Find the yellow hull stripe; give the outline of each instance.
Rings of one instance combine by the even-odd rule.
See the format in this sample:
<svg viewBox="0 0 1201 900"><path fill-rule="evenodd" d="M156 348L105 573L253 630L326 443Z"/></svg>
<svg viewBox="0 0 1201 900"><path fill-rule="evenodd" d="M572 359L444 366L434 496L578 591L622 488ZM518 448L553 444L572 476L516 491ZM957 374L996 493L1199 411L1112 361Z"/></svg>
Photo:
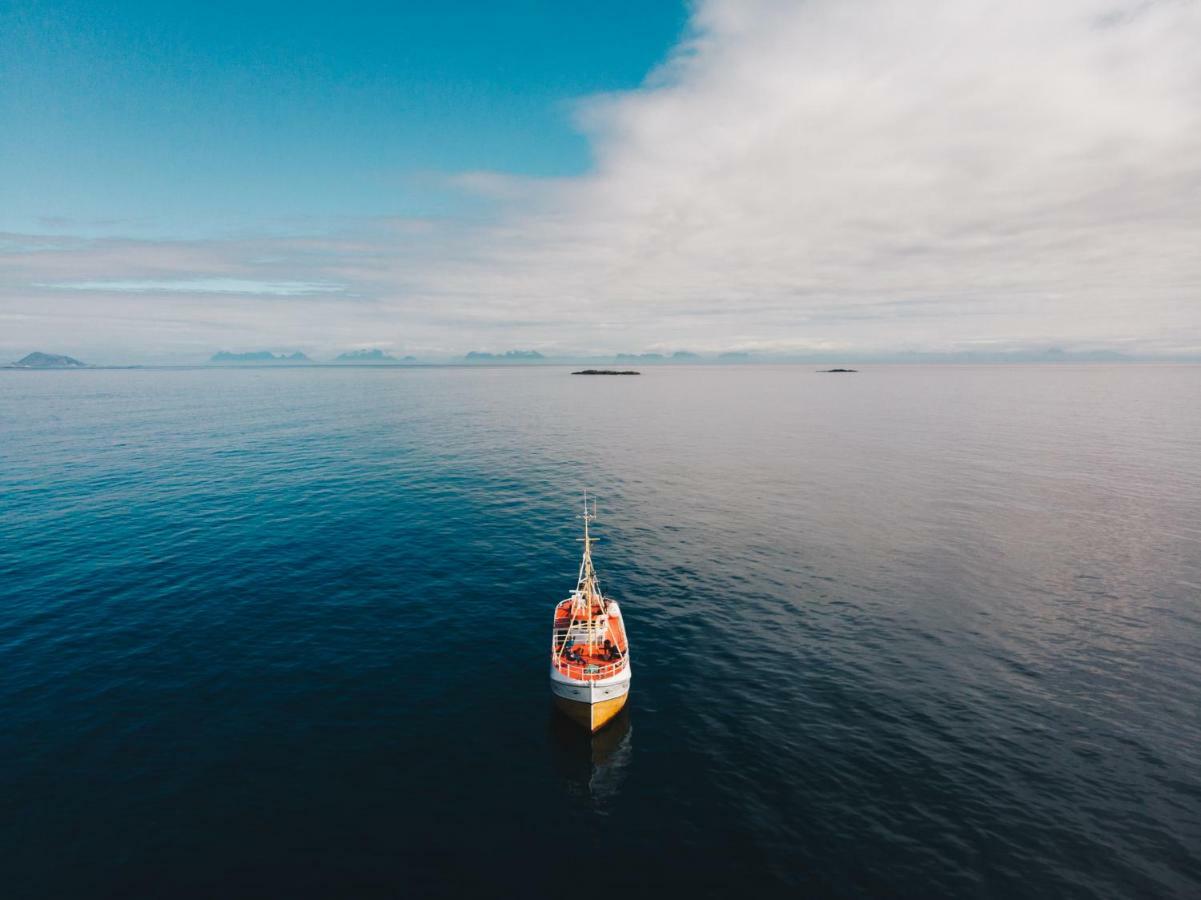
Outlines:
<svg viewBox="0 0 1201 900"><path fill-rule="evenodd" d="M593 732L597 731L614 718L624 706L628 697L628 693L615 698L598 702L594 704L571 700L555 695L554 700L559 709L574 721Z"/></svg>

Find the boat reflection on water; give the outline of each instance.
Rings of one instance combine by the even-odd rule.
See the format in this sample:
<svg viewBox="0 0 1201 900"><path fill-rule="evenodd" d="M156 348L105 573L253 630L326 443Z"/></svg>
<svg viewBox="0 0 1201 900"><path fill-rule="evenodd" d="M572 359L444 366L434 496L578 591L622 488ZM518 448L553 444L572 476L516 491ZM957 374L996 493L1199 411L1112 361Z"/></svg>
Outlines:
<svg viewBox="0 0 1201 900"><path fill-rule="evenodd" d="M604 729L594 734L582 730L566 716L552 707L549 728L556 767L566 783L569 795L589 802L597 812L605 812L607 804L618 795L632 754L632 730L628 708L624 709L615 716Z"/></svg>

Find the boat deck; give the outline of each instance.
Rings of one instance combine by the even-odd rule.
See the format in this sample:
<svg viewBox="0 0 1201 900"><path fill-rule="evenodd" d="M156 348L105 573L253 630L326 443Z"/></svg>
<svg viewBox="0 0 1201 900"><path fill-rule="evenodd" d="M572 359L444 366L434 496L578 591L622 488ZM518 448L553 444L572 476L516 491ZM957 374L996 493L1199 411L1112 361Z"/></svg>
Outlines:
<svg viewBox="0 0 1201 900"><path fill-rule="evenodd" d="M591 631L592 643L589 642L589 633L586 621L571 618L571 602L569 598L556 607L552 640L552 664L559 673L574 680L589 682L609 678L626 669L628 645L620 612L610 612L610 606L597 613L603 623L601 629ZM616 650L616 656L606 650L605 641ZM571 651L575 659L568 659L567 651Z"/></svg>
<svg viewBox="0 0 1201 900"><path fill-rule="evenodd" d="M568 661L564 658L552 659L552 664L559 673L571 679L586 682L597 681L612 677L626 668L626 661L625 657L617 661L609 661L600 656L590 656L584 653L584 662Z"/></svg>

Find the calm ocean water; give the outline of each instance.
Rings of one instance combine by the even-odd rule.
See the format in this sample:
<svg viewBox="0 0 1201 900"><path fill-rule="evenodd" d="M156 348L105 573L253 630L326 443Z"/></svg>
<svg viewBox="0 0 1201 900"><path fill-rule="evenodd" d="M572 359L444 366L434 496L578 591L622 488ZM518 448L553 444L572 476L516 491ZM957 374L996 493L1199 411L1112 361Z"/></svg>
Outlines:
<svg viewBox="0 0 1201 900"><path fill-rule="evenodd" d="M1201 367L883 367L825 376L808 367L659 368L634 379L574 378L561 368L0 371L0 893L7 897L574 895L591 882L653 896L1168 897L1201 896ZM551 611L576 575L579 494L586 485L599 497L597 562L603 586L623 604L633 645L634 681L628 714L592 742L551 711L545 666Z"/></svg>

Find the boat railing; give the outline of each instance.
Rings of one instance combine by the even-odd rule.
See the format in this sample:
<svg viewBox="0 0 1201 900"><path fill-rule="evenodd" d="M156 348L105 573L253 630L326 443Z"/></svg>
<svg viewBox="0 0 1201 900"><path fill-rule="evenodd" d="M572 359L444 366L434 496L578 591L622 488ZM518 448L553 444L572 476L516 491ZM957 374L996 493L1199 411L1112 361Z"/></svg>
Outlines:
<svg viewBox="0 0 1201 900"><path fill-rule="evenodd" d="M552 630L552 644L557 647L565 642L587 642L590 638L594 640L602 640L608 629L608 623L603 620L590 630L581 622L577 621L567 625L556 624Z"/></svg>
<svg viewBox="0 0 1201 900"><path fill-rule="evenodd" d="M590 681L596 681L611 677L626 669L628 659L624 656L615 662L601 664L572 662L561 656L556 656L552 650L552 664L560 673L573 680Z"/></svg>

